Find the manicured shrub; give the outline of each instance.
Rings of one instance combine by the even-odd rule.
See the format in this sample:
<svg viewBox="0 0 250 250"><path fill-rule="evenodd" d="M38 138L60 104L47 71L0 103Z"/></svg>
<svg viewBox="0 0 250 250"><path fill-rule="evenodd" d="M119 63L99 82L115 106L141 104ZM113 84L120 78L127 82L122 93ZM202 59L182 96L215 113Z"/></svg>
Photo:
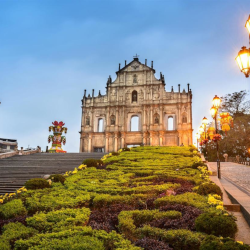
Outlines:
<svg viewBox="0 0 250 250"><path fill-rule="evenodd" d="M26 198L25 203L27 209L30 214L34 214L38 211L48 211L57 210L63 208L74 208L88 204L90 200L90 194L87 192L75 189L76 190L70 190L59 188L55 188L57 189L47 189L41 190L38 192L34 192L32 196Z"/></svg>
<svg viewBox="0 0 250 250"><path fill-rule="evenodd" d="M216 235L214 236L230 237L234 238L235 234L237 231L237 226L234 219L230 216L222 214L218 214L211 212L207 212L202 214L196 219L195 224L196 230L204 233L211 234Z"/></svg>
<svg viewBox="0 0 250 250"><path fill-rule="evenodd" d="M73 209L67 208L69 209L63 209L46 213L39 213L35 215L32 217L27 218L27 225L32 227L35 228L41 232L60 231L66 228L70 228L76 226L85 226L88 221L90 213L90 209L86 208L77 209Z"/></svg>
<svg viewBox="0 0 250 250"><path fill-rule="evenodd" d="M0 249L3 250L11 250L11 246L9 242L5 239L0 237Z"/></svg>
<svg viewBox="0 0 250 250"><path fill-rule="evenodd" d="M203 166L201 167L206 167L207 169L207 165L205 163L201 162L194 162L191 167L194 169L198 169L196 168Z"/></svg>
<svg viewBox="0 0 250 250"><path fill-rule="evenodd" d="M137 233L139 238L149 237L150 238L160 240L165 242L166 243L175 250L199 250L200 245L204 237L202 234L183 229L177 230L169 230L167 231L162 229L150 227L151 226L145 226L137 229Z"/></svg>
<svg viewBox="0 0 250 250"><path fill-rule="evenodd" d="M196 193L191 193L187 192L187 193L182 194L174 196L174 195L164 197L156 199L154 203L155 203L156 207L164 206L170 204L181 204L183 205L196 207L202 210L208 208L209 206L207 202L207 198Z"/></svg>
<svg viewBox="0 0 250 250"><path fill-rule="evenodd" d="M63 175L59 174L56 174L52 175L48 178L50 179L54 182L59 182L63 184L64 184L64 183L66 179Z"/></svg>
<svg viewBox="0 0 250 250"><path fill-rule="evenodd" d="M233 239L229 238L225 238L221 239L212 235L209 235L203 240L201 245L200 250L250 250L250 246L236 242Z"/></svg>
<svg viewBox="0 0 250 250"><path fill-rule="evenodd" d="M48 250L55 249L66 250L71 249L94 250L110 249L129 250L140 250L141 248L136 247L132 245L130 241L125 239L114 231L108 233L102 230L92 230L91 227L74 227L73 229L52 233L38 234L26 240L18 240L15 242L14 249L17 250L39 249Z"/></svg>
<svg viewBox="0 0 250 250"><path fill-rule="evenodd" d="M42 178L34 178L32 179L31 179L27 181L26 181L25 185L26 189L31 190L40 189L49 188L50 186L49 182L46 180Z"/></svg>
<svg viewBox="0 0 250 250"><path fill-rule="evenodd" d="M124 151L130 151L130 148L126 147L121 149Z"/></svg>
<svg viewBox="0 0 250 250"><path fill-rule="evenodd" d="M174 248L170 248L169 245L164 242L154 239L146 238L142 238L144 239L137 240L135 243L135 245L141 247L145 250L171 250Z"/></svg>
<svg viewBox="0 0 250 250"><path fill-rule="evenodd" d="M22 202L20 199L14 199L0 206L0 219L8 219L13 218L19 216L26 215L27 213L27 211Z"/></svg>
<svg viewBox="0 0 250 250"><path fill-rule="evenodd" d="M81 163L87 166L88 167L98 167L102 165L103 165L103 161L102 160L92 159L86 159Z"/></svg>
<svg viewBox="0 0 250 250"><path fill-rule="evenodd" d="M122 233L128 237L128 238L133 240L136 236L136 228L142 225L155 219L159 219L163 218L174 219L180 218L182 215L180 212L176 211L169 211L149 210L135 210L131 211L123 211L119 214L118 219L119 223L118 227L121 233Z"/></svg>
<svg viewBox="0 0 250 250"><path fill-rule="evenodd" d="M14 222L16 223L11 222L11 223L4 225L2 229L2 238L3 238L8 241L11 245L18 239L26 239L36 234L38 232L35 229L24 226L23 224L19 222Z"/></svg>
<svg viewBox="0 0 250 250"><path fill-rule="evenodd" d="M222 197L223 194L219 186L212 182L206 182L202 184L201 184L197 190L197 193L201 195L216 194Z"/></svg>
<svg viewBox="0 0 250 250"><path fill-rule="evenodd" d="M104 246L102 241L95 237L87 236L75 235L77 236L72 236L65 238L60 238L62 239L54 238L56 239L51 238L49 241L43 240L34 248L32 249L36 249L49 250L54 249L67 250L72 249L93 250L105 250ZM26 248L21 248L17 247L14 249L28 249Z"/></svg>
<svg viewBox="0 0 250 250"><path fill-rule="evenodd" d="M112 156L118 156L120 154L117 152L111 152Z"/></svg>

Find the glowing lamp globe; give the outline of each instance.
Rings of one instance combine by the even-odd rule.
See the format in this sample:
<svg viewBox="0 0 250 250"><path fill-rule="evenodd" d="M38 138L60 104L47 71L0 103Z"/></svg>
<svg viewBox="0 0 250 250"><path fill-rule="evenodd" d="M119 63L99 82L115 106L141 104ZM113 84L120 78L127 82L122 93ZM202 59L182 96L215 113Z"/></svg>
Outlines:
<svg viewBox="0 0 250 250"><path fill-rule="evenodd" d="M243 72L247 78L248 76L249 78L250 68L250 53L249 49L247 49L244 45L240 51L239 51L238 55L235 60L236 60L239 67L242 73Z"/></svg>
<svg viewBox="0 0 250 250"><path fill-rule="evenodd" d="M215 96L213 99L212 104L213 102L213 107L217 109L219 108L221 103L221 99L216 95Z"/></svg>
<svg viewBox="0 0 250 250"><path fill-rule="evenodd" d="M245 26L247 29L250 35L250 14L249 17L247 21L246 22Z"/></svg>
<svg viewBox="0 0 250 250"><path fill-rule="evenodd" d="M207 125L209 121L208 120L205 116L202 121L202 122L203 125Z"/></svg>
<svg viewBox="0 0 250 250"><path fill-rule="evenodd" d="M210 108L210 113L213 119L214 118L215 118L217 111L217 107L216 109L213 105L211 109Z"/></svg>

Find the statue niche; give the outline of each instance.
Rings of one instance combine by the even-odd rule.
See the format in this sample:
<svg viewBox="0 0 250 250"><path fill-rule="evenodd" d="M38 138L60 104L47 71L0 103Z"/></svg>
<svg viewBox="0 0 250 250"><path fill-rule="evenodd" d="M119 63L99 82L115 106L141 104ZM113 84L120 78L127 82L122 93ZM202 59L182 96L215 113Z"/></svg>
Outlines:
<svg viewBox="0 0 250 250"><path fill-rule="evenodd" d="M135 89L132 93L132 102L137 102L137 92Z"/></svg>
<svg viewBox="0 0 250 250"><path fill-rule="evenodd" d="M110 123L111 125L115 125L115 116L113 114L110 118Z"/></svg>
<svg viewBox="0 0 250 250"><path fill-rule="evenodd" d="M89 126L90 124L90 117L88 115L86 118L86 125Z"/></svg>

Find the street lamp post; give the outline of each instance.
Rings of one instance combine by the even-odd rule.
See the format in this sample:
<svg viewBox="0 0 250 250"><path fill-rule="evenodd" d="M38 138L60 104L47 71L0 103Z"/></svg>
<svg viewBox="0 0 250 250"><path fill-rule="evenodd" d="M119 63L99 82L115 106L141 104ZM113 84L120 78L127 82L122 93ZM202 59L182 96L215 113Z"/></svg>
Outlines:
<svg viewBox="0 0 250 250"><path fill-rule="evenodd" d="M246 75L244 76L248 78L250 74L250 14L249 17L247 21L246 22L245 26L247 29L249 33L249 48L246 48L244 45L242 48L239 52L236 58L235 59L241 71L242 72Z"/></svg>
<svg viewBox="0 0 250 250"><path fill-rule="evenodd" d="M205 116L202 121L202 125L204 126L204 137L205 137L204 141L205 147L205 159L208 160L206 159L207 153L207 144L208 140L207 135L207 125L209 122L207 118Z"/></svg>
<svg viewBox="0 0 250 250"><path fill-rule="evenodd" d="M217 175L220 180L221 178L221 171L220 166L219 149L219 142L218 144L219 138L217 138L218 133L217 116L218 110L220 106L221 102L221 99L215 95L215 97L213 99L213 105L210 111L212 117L215 121L215 131L216 135L215 140L216 144L217 156Z"/></svg>

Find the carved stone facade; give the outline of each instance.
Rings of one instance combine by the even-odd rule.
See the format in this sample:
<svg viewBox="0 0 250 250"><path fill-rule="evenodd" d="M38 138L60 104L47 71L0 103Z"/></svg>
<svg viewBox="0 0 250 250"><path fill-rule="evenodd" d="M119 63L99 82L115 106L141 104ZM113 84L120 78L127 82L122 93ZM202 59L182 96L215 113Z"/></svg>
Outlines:
<svg viewBox="0 0 250 250"><path fill-rule="evenodd" d="M192 144L192 93L188 83L188 90L180 92L180 85L178 85L178 92L174 92L173 86L170 93L165 91L165 82L164 75L160 74L160 80L155 77L155 70L152 62L151 67L147 66L147 62L145 59L145 64L141 63L136 56L133 61L121 68L116 73L117 77L114 82L109 76L106 88L106 95L102 95L94 96L94 90L92 90L92 96L86 96L86 89L82 101L82 116L80 136L80 152L111 152L130 145L155 145L166 146L187 145ZM132 131L131 121L134 117L138 117L138 131Z"/></svg>

